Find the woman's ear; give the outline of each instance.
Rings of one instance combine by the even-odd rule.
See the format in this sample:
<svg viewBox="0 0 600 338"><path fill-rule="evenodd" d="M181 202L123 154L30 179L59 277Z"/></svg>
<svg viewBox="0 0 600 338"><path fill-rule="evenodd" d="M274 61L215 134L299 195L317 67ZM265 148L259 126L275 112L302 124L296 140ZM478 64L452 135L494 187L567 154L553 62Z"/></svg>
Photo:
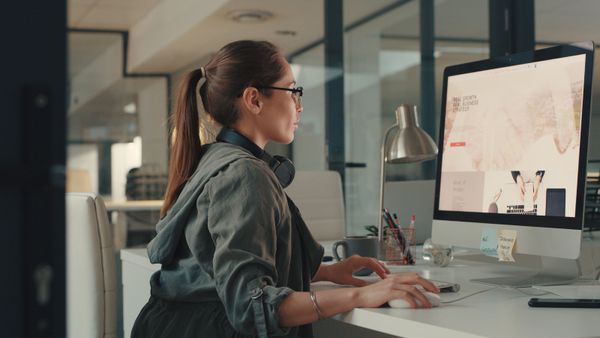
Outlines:
<svg viewBox="0 0 600 338"><path fill-rule="evenodd" d="M263 105L262 99L260 93L257 88L251 87L245 88L240 101L241 105L243 109L248 111L253 114L258 114L261 112Z"/></svg>

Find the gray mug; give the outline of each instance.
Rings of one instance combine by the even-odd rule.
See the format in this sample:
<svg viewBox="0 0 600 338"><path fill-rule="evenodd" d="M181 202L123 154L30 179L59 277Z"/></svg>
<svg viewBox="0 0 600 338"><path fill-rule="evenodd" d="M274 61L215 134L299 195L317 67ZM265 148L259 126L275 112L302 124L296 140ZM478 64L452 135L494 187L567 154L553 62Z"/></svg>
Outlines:
<svg viewBox="0 0 600 338"><path fill-rule="evenodd" d="M379 246L378 238L373 236L348 236L342 240L334 242L332 248L333 257L338 261L342 260L353 255L359 255L361 256L378 258ZM374 271L364 268L353 273L354 275L361 276L365 276L369 275ZM338 247L342 247L342 256L339 255L338 251Z"/></svg>

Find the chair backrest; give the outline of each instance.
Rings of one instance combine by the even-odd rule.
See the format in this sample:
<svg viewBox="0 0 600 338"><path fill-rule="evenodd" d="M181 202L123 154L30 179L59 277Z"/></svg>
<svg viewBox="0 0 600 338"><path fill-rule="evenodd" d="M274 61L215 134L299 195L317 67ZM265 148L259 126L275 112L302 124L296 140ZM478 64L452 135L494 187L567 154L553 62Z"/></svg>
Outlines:
<svg viewBox="0 0 600 338"><path fill-rule="evenodd" d="M337 240L342 238L346 235L345 222L345 213L341 179L338 173L334 171L298 171L291 185L286 188L286 192L298 207L301 213L303 218L315 239L321 241Z"/></svg>
<svg viewBox="0 0 600 338"><path fill-rule="evenodd" d="M113 239L106 209L101 197L91 193L66 193L67 243L67 332L69 338L89 337L108 338L116 337L116 272Z"/></svg>

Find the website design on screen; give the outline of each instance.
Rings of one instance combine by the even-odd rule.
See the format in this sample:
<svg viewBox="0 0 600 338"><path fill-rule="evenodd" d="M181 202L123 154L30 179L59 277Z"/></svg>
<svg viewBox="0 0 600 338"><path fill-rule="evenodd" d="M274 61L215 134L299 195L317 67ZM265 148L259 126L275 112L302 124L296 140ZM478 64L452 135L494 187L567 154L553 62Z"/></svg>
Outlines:
<svg viewBox="0 0 600 338"><path fill-rule="evenodd" d="M545 215L571 217L575 216L577 178L579 161L580 133L585 63L585 54L448 77L440 187L439 210L512 214Z"/></svg>

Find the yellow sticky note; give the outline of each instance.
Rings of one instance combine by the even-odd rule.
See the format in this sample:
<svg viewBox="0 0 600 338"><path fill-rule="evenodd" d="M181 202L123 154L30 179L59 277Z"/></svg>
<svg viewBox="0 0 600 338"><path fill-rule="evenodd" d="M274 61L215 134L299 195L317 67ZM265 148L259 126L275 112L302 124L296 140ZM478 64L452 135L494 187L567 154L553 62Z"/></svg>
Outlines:
<svg viewBox="0 0 600 338"><path fill-rule="evenodd" d="M497 252L499 260L500 261L514 262L515 261L512 254L516 240L517 234L517 230L498 230L498 243Z"/></svg>

